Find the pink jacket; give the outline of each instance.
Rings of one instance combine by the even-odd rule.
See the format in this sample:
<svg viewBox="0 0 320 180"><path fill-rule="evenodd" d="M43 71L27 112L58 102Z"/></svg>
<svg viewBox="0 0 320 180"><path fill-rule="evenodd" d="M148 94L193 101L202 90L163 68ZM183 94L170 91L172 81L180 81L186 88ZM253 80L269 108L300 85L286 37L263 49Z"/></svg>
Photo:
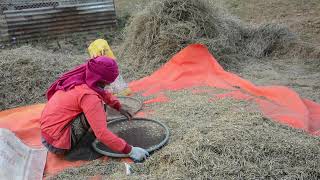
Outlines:
<svg viewBox="0 0 320 180"><path fill-rule="evenodd" d="M131 151L131 146L127 144L124 140L118 137L109 130L108 131L106 121L107 117L103 107L101 97L98 93L91 89L85 84L76 86L72 89L67 91L58 90L50 99L43 110L40 121L41 133L43 137L48 143L57 148L64 149L71 149L71 129L70 122L77 117L83 111L97 139L114 151L121 152L126 154ZM108 93L108 104L115 109L119 110L121 106L119 102L115 97Z"/></svg>

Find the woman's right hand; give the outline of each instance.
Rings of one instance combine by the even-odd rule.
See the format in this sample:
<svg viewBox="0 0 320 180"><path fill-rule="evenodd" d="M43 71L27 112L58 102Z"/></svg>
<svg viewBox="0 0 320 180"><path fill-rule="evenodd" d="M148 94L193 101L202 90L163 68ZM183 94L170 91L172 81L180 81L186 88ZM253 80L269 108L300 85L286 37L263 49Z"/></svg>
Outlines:
<svg viewBox="0 0 320 180"><path fill-rule="evenodd" d="M127 110L123 108L120 108L119 112L123 115L130 121L132 118L132 114Z"/></svg>
<svg viewBox="0 0 320 180"><path fill-rule="evenodd" d="M148 159L146 158L150 155L149 154L145 149L138 147L132 147L132 149L130 153L129 154L130 158L131 158L135 161L142 161L146 159Z"/></svg>

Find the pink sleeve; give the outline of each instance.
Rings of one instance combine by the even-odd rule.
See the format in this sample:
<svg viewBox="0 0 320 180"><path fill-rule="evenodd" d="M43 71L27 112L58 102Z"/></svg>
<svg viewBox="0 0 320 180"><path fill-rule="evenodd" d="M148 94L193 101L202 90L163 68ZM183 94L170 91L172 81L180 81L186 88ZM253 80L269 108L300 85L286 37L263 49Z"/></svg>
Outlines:
<svg viewBox="0 0 320 180"><path fill-rule="evenodd" d="M81 100L80 105L86 117L89 124L98 140L109 147L112 150L117 152L121 152L126 154L130 152L132 147L128 145L125 141L114 134L108 129L107 128L106 118L106 114L103 108L102 102L98 97L97 95L84 95Z"/></svg>

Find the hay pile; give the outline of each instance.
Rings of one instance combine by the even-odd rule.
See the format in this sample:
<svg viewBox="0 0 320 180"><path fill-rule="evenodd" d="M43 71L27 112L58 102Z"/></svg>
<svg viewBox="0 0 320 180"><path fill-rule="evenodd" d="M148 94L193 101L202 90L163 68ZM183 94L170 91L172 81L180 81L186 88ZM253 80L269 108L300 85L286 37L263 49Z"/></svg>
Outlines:
<svg viewBox="0 0 320 180"><path fill-rule="evenodd" d="M223 7L220 0L161 0L152 2L142 11L133 16L125 30L125 39L119 51L119 58L126 67L122 67L127 71L140 77L142 77L152 72L168 60L170 57L189 44L196 43L201 43L207 45L210 50L224 67L235 70L239 69L239 63L249 57L262 57L267 56L276 52L280 52L296 39L295 35L289 32L287 28L278 25L268 24L257 26L253 26L242 22L238 19L230 15Z"/></svg>
<svg viewBox="0 0 320 180"><path fill-rule="evenodd" d="M216 100L210 103L208 100L211 95L205 94L201 94L195 95L188 91L172 92L169 95L171 102L164 104L154 104L146 107L155 110L155 114L152 114L149 118L159 119L167 124L171 130L170 143L159 151L154 153L147 161L142 164L134 164L133 167L134 174L130 176L125 176L123 171L123 164L118 166L122 167L111 172L110 167L116 162L102 163L99 166L99 172L96 170L94 175L103 175L104 179L318 179L320 175L320 141L319 137L312 137L301 131L280 125L265 118L257 111L255 105L246 102L229 99ZM76 179L93 174L86 171L82 172L77 168L67 170L53 179ZM90 164L81 169L92 168ZM213 88L212 92L216 93Z"/></svg>
<svg viewBox="0 0 320 180"><path fill-rule="evenodd" d="M68 169L56 176L52 177L46 177L50 180L64 180L68 179L71 180L89 180L90 178L95 179L92 177L99 175L105 176L113 174L118 173L122 174L125 173L125 165L122 163L115 161L108 161L107 165L103 160L102 160L95 160L84 166L77 168Z"/></svg>
<svg viewBox="0 0 320 180"><path fill-rule="evenodd" d="M57 53L51 53L47 51L42 51L29 46L25 46L10 50L4 50L0 52L1 61L0 62L0 100L0 110L8 109L13 107L42 102L45 100L44 94L51 83L62 73L85 61L87 57L84 55L72 55Z"/></svg>

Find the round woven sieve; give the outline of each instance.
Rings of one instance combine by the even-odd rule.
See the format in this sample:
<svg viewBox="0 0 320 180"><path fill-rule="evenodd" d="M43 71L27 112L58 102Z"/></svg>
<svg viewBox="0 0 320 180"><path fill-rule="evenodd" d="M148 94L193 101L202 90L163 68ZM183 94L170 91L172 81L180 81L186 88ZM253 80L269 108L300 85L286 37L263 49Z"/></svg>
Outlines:
<svg viewBox="0 0 320 180"><path fill-rule="evenodd" d="M142 108L143 104L142 102L137 99L130 97L120 96L118 97L117 97L121 104L123 108L124 109L128 110L132 115L136 114ZM106 106L107 120L108 121L112 120L113 119L118 119L124 117L121 113L116 110L110 107L111 106Z"/></svg>
<svg viewBox="0 0 320 180"><path fill-rule="evenodd" d="M140 147L145 149L149 152L152 152L160 148L165 145L169 138L169 131L166 125L158 121L149 119L141 118L135 118L129 121L125 118L118 119L108 122L108 129L110 130L118 136L123 139L129 144L133 146ZM100 153L108 156L115 157L128 157L128 155L115 152L111 150L106 146L97 140L95 140L92 145L95 150Z"/></svg>

